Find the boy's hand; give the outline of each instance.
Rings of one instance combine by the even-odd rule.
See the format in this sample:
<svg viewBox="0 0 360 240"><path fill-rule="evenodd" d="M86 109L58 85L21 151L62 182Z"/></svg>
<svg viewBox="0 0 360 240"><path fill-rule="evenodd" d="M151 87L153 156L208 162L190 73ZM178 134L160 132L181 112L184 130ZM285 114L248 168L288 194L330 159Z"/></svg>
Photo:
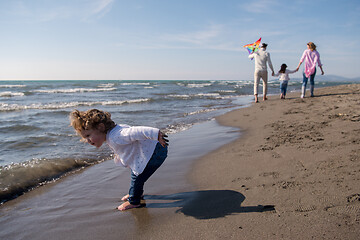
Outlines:
<svg viewBox="0 0 360 240"><path fill-rule="evenodd" d="M159 130L158 140L160 144L164 147L168 146L168 142L169 140L167 138L168 136L160 131Z"/></svg>

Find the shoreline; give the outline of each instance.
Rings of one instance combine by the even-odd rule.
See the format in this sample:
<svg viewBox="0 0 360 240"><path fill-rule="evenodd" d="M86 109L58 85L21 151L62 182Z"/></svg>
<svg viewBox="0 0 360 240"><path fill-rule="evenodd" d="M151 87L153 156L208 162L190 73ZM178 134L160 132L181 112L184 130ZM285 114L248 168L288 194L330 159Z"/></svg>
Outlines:
<svg viewBox="0 0 360 240"><path fill-rule="evenodd" d="M239 134L236 128L222 126L214 120L198 124L185 131L169 136L170 143L169 156L161 168L150 178L145 187L145 196L146 208L142 208L121 212L116 209L121 203L120 198L127 193L130 181L130 174L128 169L115 166L112 160L105 161L87 168L57 181L35 189L3 204L0 208L0 238L9 239L82 239L96 238L117 239L122 236L126 239L138 238L151 229L159 222L164 223L164 219L171 219L174 213L174 209L181 207L181 203L165 200L154 199L154 197L191 199L196 193L193 186L188 180L186 176L195 160L200 157L237 138ZM214 136L221 139L221 141L215 141ZM199 151L199 147L208 151Z"/></svg>
<svg viewBox="0 0 360 240"><path fill-rule="evenodd" d="M129 181L127 173L119 177L119 167L114 171L113 161L109 161L93 166L50 187L11 201L0 207L1 230L0 236L9 239L86 239L100 237L104 239L206 239L307 239L313 238L336 239L355 239L360 233L360 187L359 130L360 112L359 106L360 83L315 89L316 98L299 99L299 93L289 93L287 99L282 101L277 96L270 96L268 101L231 111L215 119L226 128L199 124L198 129L193 129L199 138L185 131L178 142L171 141L177 149L170 150L179 158L175 161L170 161L153 176L146 187L145 200L147 207L127 211L122 213L114 209ZM210 151L207 155L195 156L199 151L198 142L202 139L207 139L206 133L208 129L225 130L215 133L217 139L209 141L223 146L210 149L206 141L203 146ZM181 166L188 164L188 168L179 168L179 163L184 158L189 158ZM266 210L265 206L275 206ZM190 146L191 152L184 146ZM221 145L227 139L228 143Z"/></svg>

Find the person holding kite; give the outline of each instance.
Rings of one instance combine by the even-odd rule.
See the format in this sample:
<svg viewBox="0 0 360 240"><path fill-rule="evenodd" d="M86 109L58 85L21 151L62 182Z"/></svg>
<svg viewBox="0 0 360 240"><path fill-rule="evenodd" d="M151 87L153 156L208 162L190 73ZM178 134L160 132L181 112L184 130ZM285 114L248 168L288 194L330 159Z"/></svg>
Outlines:
<svg viewBox="0 0 360 240"><path fill-rule="evenodd" d="M314 95L314 80L316 73L316 65L317 63L322 72L322 76L324 73L320 59L320 55L318 51L316 50L316 46L313 42L309 42L308 44L307 42L307 50L304 51L299 63L299 64L296 70L300 70L299 69L303 61L305 61L304 68L303 76L303 80L301 94L301 98L305 97L306 87L309 77L310 79L310 96L313 97Z"/></svg>
<svg viewBox="0 0 360 240"><path fill-rule="evenodd" d="M254 83L254 90L255 102L258 102L258 87L260 79L262 79L263 83L263 101L267 100L267 82L268 78L267 65L267 63L272 71L272 74L274 74L274 71L270 56L270 53L266 52L267 44L263 43L257 52L255 47L252 52L248 57L252 59L255 58L255 62Z"/></svg>

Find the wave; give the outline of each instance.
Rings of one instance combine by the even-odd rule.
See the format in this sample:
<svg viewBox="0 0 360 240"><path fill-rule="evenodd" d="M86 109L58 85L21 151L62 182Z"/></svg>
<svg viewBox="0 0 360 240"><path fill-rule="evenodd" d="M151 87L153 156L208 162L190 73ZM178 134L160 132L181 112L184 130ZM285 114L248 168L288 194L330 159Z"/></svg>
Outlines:
<svg viewBox="0 0 360 240"><path fill-rule="evenodd" d="M209 108L205 109L202 109L197 111L186 113L184 113L184 116L196 115L197 114L206 113L214 111L219 110L218 108Z"/></svg>
<svg viewBox="0 0 360 240"><path fill-rule="evenodd" d="M35 159L24 163L20 163L4 166L0 166L0 202L1 204L9 200L13 199L34 188L56 180L69 173L106 160L110 159L109 157L107 158L92 158L75 159L71 158L59 159Z"/></svg>
<svg viewBox="0 0 360 240"><path fill-rule="evenodd" d="M0 88L13 88L26 87L26 85L0 85Z"/></svg>
<svg viewBox="0 0 360 240"><path fill-rule="evenodd" d="M168 125L164 131L167 134L173 134L184 131L191 128L194 124L192 123L187 123L189 124L181 123L183 124L178 124Z"/></svg>
<svg viewBox="0 0 360 240"><path fill-rule="evenodd" d="M135 99L131 100L115 101L105 101L83 102L58 102L45 104L39 103L35 103L28 105L10 104L4 103L0 103L0 112L3 111L17 111L21 110L38 109L43 109L50 110L67 108L71 108L81 106L107 105L118 105L129 104L146 102L150 101L149 97L144 99Z"/></svg>
<svg viewBox="0 0 360 240"><path fill-rule="evenodd" d="M172 98L178 98L187 99L192 97L190 95L182 94L184 95L178 94L169 94L171 95L167 95L167 97Z"/></svg>
<svg viewBox="0 0 360 240"><path fill-rule="evenodd" d="M27 132L32 132L36 131L41 130L41 128L36 126L20 124L16 125L8 126L4 127L0 127L0 133L9 133L7 132L19 133L23 134Z"/></svg>
<svg viewBox="0 0 360 240"><path fill-rule="evenodd" d="M196 94L172 94L165 96L168 98L178 98L182 99L197 98L197 97L204 98L202 97L211 98L224 98L218 93L198 93Z"/></svg>
<svg viewBox="0 0 360 240"><path fill-rule="evenodd" d="M177 85L179 86L191 88L200 88L212 86L213 83L192 83L178 82Z"/></svg>
<svg viewBox="0 0 360 240"><path fill-rule="evenodd" d="M234 93L237 91L235 90L221 90L218 92L225 93Z"/></svg>
<svg viewBox="0 0 360 240"><path fill-rule="evenodd" d="M86 92L95 92L108 91L112 91L116 90L116 88L104 87L102 88L83 88L65 89L61 89L43 90L34 90L31 92L42 93L69 93Z"/></svg>
<svg viewBox="0 0 360 240"><path fill-rule="evenodd" d="M194 96L207 97L213 97L217 98L221 96L220 95L219 93L197 93L199 94L195 94Z"/></svg>
<svg viewBox="0 0 360 240"><path fill-rule="evenodd" d="M212 83L203 83L199 84L187 84L187 87L192 88L198 88L207 87L212 85Z"/></svg>
<svg viewBox="0 0 360 240"><path fill-rule="evenodd" d="M120 85L126 86L135 85L144 86L148 86L151 84L147 82L145 83L138 83L134 82L136 83L120 83Z"/></svg>
<svg viewBox="0 0 360 240"><path fill-rule="evenodd" d="M13 92L7 91L5 92L0 92L0 97L9 97L20 96L24 96L25 94L21 92Z"/></svg>
<svg viewBox="0 0 360 240"><path fill-rule="evenodd" d="M114 86L116 84L112 83L107 83L103 84L99 84L98 87L101 88L110 88Z"/></svg>

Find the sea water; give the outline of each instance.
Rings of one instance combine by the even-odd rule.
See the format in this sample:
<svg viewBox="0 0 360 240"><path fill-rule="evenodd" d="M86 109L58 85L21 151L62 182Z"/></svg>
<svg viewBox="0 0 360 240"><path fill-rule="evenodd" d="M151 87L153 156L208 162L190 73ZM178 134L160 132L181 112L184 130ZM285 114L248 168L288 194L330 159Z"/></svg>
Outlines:
<svg viewBox="0 0 360 240"><path fill-rule="evenodd" d="M75 109L84 110L95 108L110 112L115 123L123 123L136 126L150 126L159 128L168 134L171 134L186 130L196 123L207 121L230 110L249 104L253 99L253 81L148 81L104 81L0 81L0 203L13 198L30 189L62 177L71 172L112 158L112 153L105 145L99 149L78 141L80 139L69 124L69 113ZM271 81L269 85L269 94L279 94L279 81ZM301 88L300 82L291 82L288 91L293 91ZM322 86L334 85L334 82L322 82Z"/></svg>

